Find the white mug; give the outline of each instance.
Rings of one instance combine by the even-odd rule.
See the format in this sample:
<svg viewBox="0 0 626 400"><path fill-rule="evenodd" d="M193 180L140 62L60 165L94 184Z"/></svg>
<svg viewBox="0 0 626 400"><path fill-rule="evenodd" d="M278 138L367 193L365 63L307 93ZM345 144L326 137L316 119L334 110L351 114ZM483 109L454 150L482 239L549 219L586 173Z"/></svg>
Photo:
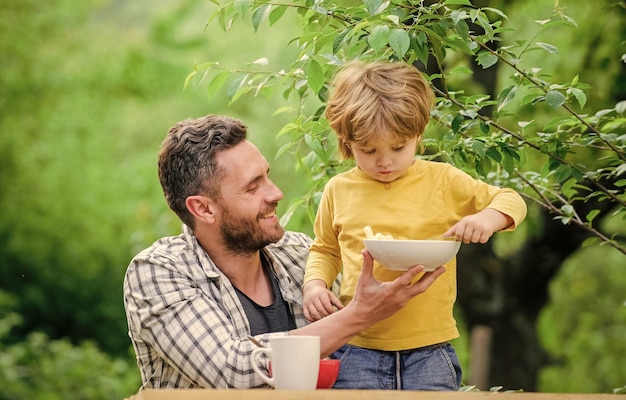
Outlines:
<svg viewBox="0 0 626 400"><path fill-rule="evenodd" d="M269 347L254 349L251 355L253 368L266 383L277 389L300 390L312 390L316 388L319 373L320 353L320 338L316 336L291 336L276 336L269 339ZM271 378L259 366L261 353L267 355L271 364Z"/></svg>

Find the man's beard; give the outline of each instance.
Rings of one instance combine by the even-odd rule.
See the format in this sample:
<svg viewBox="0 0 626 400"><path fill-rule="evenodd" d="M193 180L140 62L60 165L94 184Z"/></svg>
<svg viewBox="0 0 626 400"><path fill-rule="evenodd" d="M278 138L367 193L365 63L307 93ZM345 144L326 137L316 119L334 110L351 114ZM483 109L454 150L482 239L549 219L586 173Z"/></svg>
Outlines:
<svg viewBox="0 0 626 400"><path fill-rule="evenodd" d="M236 254L248 254L256 252L269 244L274 243L281 239L284 233L284 228L278 224L269 231L261 229L257 218L253 219L245 217L235 217L230 211L227 205L222 202L221 207L223 214L223 223L221 229L221 235L225 245L228 250Z"/></svg>

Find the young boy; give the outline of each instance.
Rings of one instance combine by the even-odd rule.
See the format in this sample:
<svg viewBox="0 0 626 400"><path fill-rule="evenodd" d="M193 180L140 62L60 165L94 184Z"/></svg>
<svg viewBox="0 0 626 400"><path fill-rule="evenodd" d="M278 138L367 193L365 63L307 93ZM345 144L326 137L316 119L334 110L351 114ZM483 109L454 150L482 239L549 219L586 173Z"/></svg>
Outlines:
<svg viewBox="0 0 626 400"><path fill-rule="evenodd" d="M428 121L434 96L428 84L417 69L405 63L349 63L335 78L333 94L328 103L326 116L337 135L342 159L355 158L356 167L332 178L325 187L314 225L315 237L307 263L304 291L304 314L311 321L322 318L350 302L359 276L365 226L371 226L375 232L390 235L397 239L424 239L451 236L466 243L485 243L497 231L514 229L526 216L526 205L518 192L486 184L447 164L416 159L415 154ZM454 258L445 265L446 272L426 292L413 299L399 312L363 331L332 356L341 359L341 370L334 388L357 389L457 390L461 384L461 369L454 349L448 341L460 336L452 313L456 295L456 262ZM399 273L376 263L373 276L382 281L394 280ZM340 271L343 275L339 299L327 290Z"/></svg>

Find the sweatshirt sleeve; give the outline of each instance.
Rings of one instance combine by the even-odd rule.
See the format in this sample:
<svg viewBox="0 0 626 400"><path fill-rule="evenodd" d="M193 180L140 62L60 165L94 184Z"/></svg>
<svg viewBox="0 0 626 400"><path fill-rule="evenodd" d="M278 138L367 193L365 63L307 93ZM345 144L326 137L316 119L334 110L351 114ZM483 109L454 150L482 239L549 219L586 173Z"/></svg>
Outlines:
<svg viewBox="0 0 626 400"><path fill-rule="evenodd" d="M341 271L341 254L338 242L337 233L334 227L333 220L333 211L332 190L330 184L327 184L322 195L314 224L314 231L315 237L308 256L304 280L305 284L311 280L322 279L326 284L327 288L331 287L335 279Z"/></svg>
<svg viewBox="0 0 626 400"><path fill-rule="evenodd" d="M513 220L513 224L503 230L505 231L512 231L525 219L527 212L527 206L520 194L509 188L501 188L491 202L488 207L495 209L512 218Z"/></svg>
<svg viewBox="0 0 626 400"><path fill-rule="evenodd" d="M468 174L451 166L448 172L447 188L449 201L448 208L457 213L456 217L459 219L466 215L474 214L486 208L491 208L499 211L513 219L513 224L503 230L508 231L512 231L525 219L527 211L527 206L521 195L512 189L490 185L480 180L475 179Z"/></svg>

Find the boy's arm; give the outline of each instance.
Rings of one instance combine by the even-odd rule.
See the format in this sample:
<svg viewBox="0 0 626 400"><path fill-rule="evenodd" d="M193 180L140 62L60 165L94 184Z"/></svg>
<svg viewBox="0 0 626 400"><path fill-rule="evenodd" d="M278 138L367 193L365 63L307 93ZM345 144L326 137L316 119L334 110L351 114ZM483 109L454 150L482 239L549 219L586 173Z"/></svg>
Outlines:
<svg viewBox="0 0 626 400"><path fill-rule="evenodd" d="M477 213L464 217L442 235L446 237L455 237L456 239L465 243L486 243L493 234L495 232L505 229L514 224L513 218L493 208L487 208Z"/></svg>
<svg viewBox="0 0 626 400"><path fill-rule="evenodd" d="M331 290L328 289L325 282L320 279L309 280L304 286L303 293L303 310L305 318L312 322L325 317L333 313L337 310L342 309L343 305Z"/></svg>

